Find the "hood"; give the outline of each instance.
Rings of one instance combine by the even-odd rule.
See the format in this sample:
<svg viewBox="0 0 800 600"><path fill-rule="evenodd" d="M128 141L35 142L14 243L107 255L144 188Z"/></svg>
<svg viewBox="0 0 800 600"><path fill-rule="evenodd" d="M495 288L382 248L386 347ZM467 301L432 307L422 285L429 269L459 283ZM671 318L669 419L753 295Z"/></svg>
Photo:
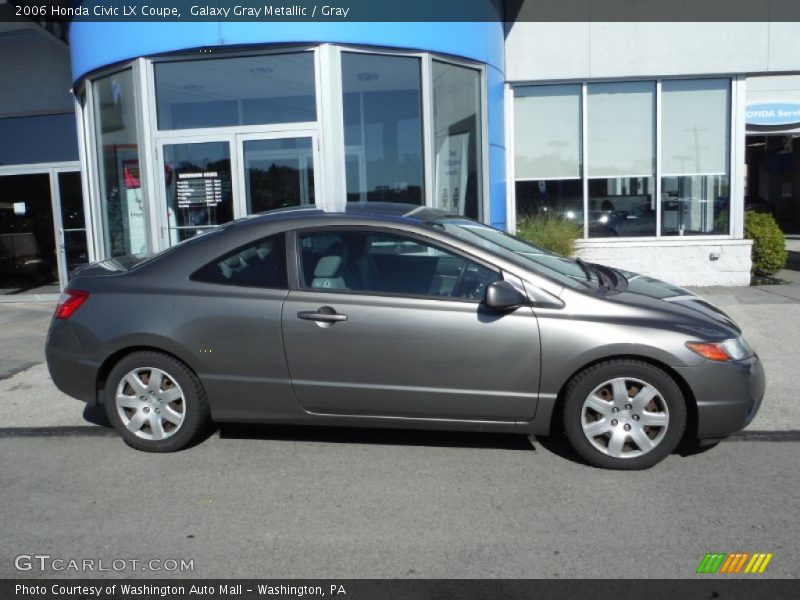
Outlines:
<svg viewBox="0 0 800 600"><path fill-rule="evenodd" d="M625 301L640 301L644 299L661 301L671 305L670 310L684 314L688 311L696 316L700 316L731 329L741 334L741 329L735 321L723 311L706 300L678 286L650 277L630 272L619 270L628 279L628 288L616 298ZM648 302L651 306L653 302Z"/></svg>

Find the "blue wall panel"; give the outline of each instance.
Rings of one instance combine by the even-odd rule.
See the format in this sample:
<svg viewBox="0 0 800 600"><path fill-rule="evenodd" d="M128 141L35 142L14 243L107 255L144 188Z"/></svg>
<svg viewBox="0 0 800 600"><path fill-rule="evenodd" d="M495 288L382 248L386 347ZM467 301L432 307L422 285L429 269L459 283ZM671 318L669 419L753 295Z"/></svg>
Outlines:
<svg viewBox="0 0 800 600"><path fill-rule="evenodd" d="M322 22L304 23L208 22L156 23L105 22L104 23L75 21L70 31L73 79L78 79L98 68L136 57L203 47L262 44L309 43L324 42L373 45L423 50L455 55L486 63L503 70L503 51L504 39L502 23L494 22L438 23L387 23L362 22L336 23Z"/></svg>

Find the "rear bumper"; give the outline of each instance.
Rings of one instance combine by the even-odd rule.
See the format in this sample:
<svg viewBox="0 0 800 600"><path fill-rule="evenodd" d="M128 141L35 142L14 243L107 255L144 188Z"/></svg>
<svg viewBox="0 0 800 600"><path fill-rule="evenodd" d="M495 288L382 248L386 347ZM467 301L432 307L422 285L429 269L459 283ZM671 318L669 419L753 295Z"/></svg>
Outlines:
<svg viewBox="0 0 800 600"><path fill-rule="evenodd" d="M96 386L99 364L85 356L76 336L67 322L54 321L48 334L45 352L46 360L51 379L58 389L69 396L91 404L97 404L97 390Z"/></svg>
<svg viewBox="0 0 800 600"><path fill-rule="evenodd" d="M742 361L724 363L720 362L706 361L701 366L676 368L677 372L684 378L693 391L697 405L697 427L696 438L701 439L724 438L744 428L752 421L760 407L764 394L766 382L764 369L757 355Z"/></svg>

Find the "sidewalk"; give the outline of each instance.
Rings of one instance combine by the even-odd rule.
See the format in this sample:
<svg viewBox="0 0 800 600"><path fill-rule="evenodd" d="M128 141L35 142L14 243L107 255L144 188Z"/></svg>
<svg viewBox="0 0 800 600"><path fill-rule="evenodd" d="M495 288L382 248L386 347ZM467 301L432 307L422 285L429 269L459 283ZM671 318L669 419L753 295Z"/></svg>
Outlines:
<svg viewBox="0 0 800 600"><path fill-rule="evenodd" d="M749 429L760 430L800 430L800 404L796 397L795 380L800 362L800 281L794 284L752 287L721 287L695 288L691 290L718 306L740 324L747 339L763 360L767 374L767 391L761 410ZM62 395L51 383L44 360L43 347L54 303L0 303L0 428L17 427L45 427L90 425L98 416L98 410L86 410L84 403ZM784 271L791 276L798 276L798 271Z"/></svg>

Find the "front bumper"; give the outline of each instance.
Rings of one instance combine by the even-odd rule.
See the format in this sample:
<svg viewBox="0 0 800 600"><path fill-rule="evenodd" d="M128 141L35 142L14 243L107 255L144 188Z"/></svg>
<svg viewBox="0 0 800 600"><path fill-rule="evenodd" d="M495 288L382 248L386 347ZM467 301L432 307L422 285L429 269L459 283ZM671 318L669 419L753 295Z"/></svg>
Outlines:
<svg viewBox="0 0 800 600"><path fill-rule="evenodd" d="M754 356L741 361L717 362L707 360L697 367L680 367L675 369L688 384L694 394L697 406L697 425L696 438L701 439L724 438L746 427L756 415L764 395L766 381L764 369L758 357Z"/></svg>

